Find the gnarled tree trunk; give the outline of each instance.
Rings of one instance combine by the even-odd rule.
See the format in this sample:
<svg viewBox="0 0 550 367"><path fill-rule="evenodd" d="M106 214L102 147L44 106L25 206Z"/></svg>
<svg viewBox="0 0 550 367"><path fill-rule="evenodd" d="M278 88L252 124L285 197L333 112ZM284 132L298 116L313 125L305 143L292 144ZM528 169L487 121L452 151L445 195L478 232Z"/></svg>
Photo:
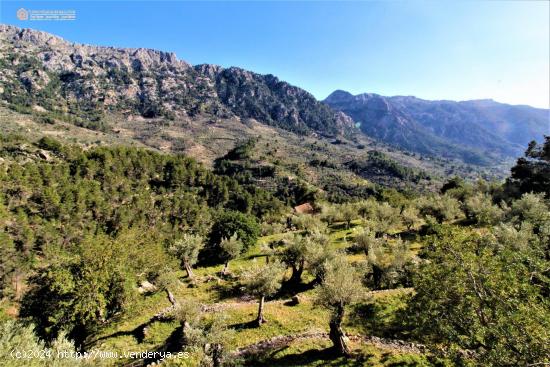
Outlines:
<svg viewBox="0 0 550 367"><path fill-rule="evenodd" d="M184 261L183 264L185 270L186 270L188 277L188 278L192 279L194 276L192 269L192 268L187 261Z"/></svg>
<svg viewBox="0 0 550 367"><path fill-rule="evenodd" d="M175 306L177 302L174 296L169 289L165 289L169 302L174 306Z"/></svg>
<svg viewBox="0 0 550 367"><path fill-rule="evenodd" d="M189 345L189 343L188 334L191 327L189 323L190 322L184 321L181 322L182 332L182 345L185 346Z"/></svg>
<svg viewBox="0 0 550 367"><path fill-rule="evenodd" d="M341 355L348 356L350 355L350 351L348 346L346 342L347 338L344 332L341 327L344 315L344 305L339 305L334 312L332 316L329 324L330 328L329 337L332 342L337 353Z"/></svg>
<svg viewBox="0 0 550 367"><path fill-rule="evenodd" d="M226 261L222 270L222 275L227 275L228 269L228 267L229 261Z"/></svg>
<svg viewBox="0 0 550 367"><path fill-rule="evenodd" d="M223 348L221 344L215 344L211 347L213 348L212 353L212 355L213 367L222 367L223 365Z"/></svg>
<svg viewBox="0 0 550 367"><path fill-rule="evenodd" d="M297 285L301 283L303 271L304 271L304 263L303 261L295 265L292 266L292 274L289 283L293 285Z"/></svg>

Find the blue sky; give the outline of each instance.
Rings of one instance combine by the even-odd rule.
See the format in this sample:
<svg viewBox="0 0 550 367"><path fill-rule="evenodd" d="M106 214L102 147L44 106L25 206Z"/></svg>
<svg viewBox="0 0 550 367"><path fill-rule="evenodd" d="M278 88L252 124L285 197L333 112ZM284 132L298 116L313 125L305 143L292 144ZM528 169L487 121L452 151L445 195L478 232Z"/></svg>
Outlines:
<svg viewBox="0 0 550 367"><path fill-rule="evenodd" d="M550 76L549 1L440 1L333 2L321 1L298 2L174 1L63 1L1 0L0 18L2 23L44 30L75 42L124 47L146 47L175 52L180 58L193 64L206 63L241 67L261 73L270 73L307 90L321 100L335 89L344 89L354 93L371 92L387 95L413 95L427 99L450 99L457 100L491 98L501 102L530 105L548 108ZM17 21L15 11L22 7L27 9L76 10L77 18L74 22L34 21Z"/></svg>

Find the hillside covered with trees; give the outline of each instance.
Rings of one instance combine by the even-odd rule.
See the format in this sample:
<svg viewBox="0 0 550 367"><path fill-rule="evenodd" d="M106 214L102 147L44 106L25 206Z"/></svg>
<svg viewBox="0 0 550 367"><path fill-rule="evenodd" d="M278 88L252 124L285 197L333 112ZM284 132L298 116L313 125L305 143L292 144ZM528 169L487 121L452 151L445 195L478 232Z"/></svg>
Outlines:
<svg viewBox="0 0 550 367"><path fill-rule="evenodd" d="M288 182L261 189L252 179L253 175L233 163L247 158L254 146L252 142L239 146L219 160L212 171L188 157L123 146L85 149L47 138L32 141L14 135L1 137L0 205L1 247L0 265L1 319L0 354L9 366L50 365L52 359L8 356L12 350L41 350L56 357L56 365L146 365L154 362L169 366L218 366L241 365L297 366L314 365L499 366L540 365L549 362L550 298L550 274L549 137L544 144L531 144L505 183L471 182L454 177L432 193L401 192L389 188L355 196L351 193L336 200L329 191L310 193L305 189L288 190ZM90 352L94 357L76 359L58 357L64 352ZM292 206L307 200L314 212L300 215ZM98 357L101 351L120 353L118 358ZM153 350L157 355L128 355Z"/></svg>

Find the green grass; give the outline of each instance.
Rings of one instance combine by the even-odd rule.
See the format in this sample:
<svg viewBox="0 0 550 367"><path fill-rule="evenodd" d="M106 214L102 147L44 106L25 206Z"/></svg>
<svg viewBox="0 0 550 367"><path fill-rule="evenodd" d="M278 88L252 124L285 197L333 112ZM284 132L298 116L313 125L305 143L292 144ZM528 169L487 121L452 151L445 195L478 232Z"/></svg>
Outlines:
<svg viewBox="0 0 550 367"><path fill-rule="evenodd" d="M330 349L331 345L330 341L326 339L300 339L292 341L289 345L273 351L267 355L248 362L249 366L295 367L302 366L337 366L341 367L370 366L376 367L419 366L431 366L426 357L412 354L398 353L392 351L366 344L350 343L355 358L349 359L341 357L335 357Z"/></svg>
<svg viewBox="0 0 550 367"><path fill-rule="evenodd" d="M238 279L234 277L223 278L218 275L223 266L196 267L194 284L180 271L180 286L172 291L177 299L193 299L204 304L217 304L217 312L226 315L225 323L235 332L230 345L231 349L240 348L281 335L293 335L311 332L328 332L328 312L314 304L316 290L312 289L300 293L300 304L291 305L288 298L269 299L264 310L268 322L260 328L249 326L256 317L258 304L254 299L243 298L238 290ZM133 333L136 328L147 321L156 313L170 305L163 291L151 294L138 296L130 309L120 318L104 327L93 337L92 348L104 350L129 351L157 350L162 347L179 325L175 322L154 322L149 325L143 340L138 341ZM331 357L327 348L331 346L328 339L309 339L296 339L286 347L270 352L268 360L254 362L250 365L291 366L424 366L422 356L404 356L369 345L354 344L356 358L349 360ZM370 295L365 302L348 309L344 329L351 335L361 334L391 337L399 326L396 312L404 307L404 295L408 290L399 289ZM230 262L230 271L235 275L255 261L265 262L261 245L280 238L283 233L263 237L240 258ZM355 231L360 229L360 221L356 220L348 230L341 223L333 225L330 233L331 245L338 249L344 249L352 244ZM192 355L190 359L172 359L165 365L192 366L195 360ZM345 255L350 262L366 261L363 253ZM304 280L309 279L309 274L304 274Z"/></svg>

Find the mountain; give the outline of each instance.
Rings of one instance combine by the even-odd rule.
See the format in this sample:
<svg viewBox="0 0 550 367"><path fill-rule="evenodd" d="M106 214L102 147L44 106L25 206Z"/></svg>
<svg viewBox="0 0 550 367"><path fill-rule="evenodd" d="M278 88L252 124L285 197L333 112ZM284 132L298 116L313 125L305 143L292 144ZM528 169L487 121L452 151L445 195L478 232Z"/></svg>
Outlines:
<svg viewBox="0 0 550 367"><path fill-rule="evenodd" d="M0 135L22 136L29 141L37 141L44 137L53 137L63 143L74 144L90 149L100 146L136 146L169 153L184 154L226 174L235 175L273 191L282 186L289 192L306 184L336 200L345 200L352 195L370 196L381 186L406 189L433 186L438 178L446 174L449 166L445 160L426 160L386 147L361 134L350 117L317 100L308 92L278 79L272 75L262 75L235 67L226 68L207 64L193 66L179 59L172 53L140 48L136 49L105 47L76 44L44 32L0 24ZM221 158L248 141L256 141L252 157L236 161ZM453 173L467 175L472 171L468 167L453 164ZM35 156L23 143L16 149L29 159Z"/></svg>
<svg viewBox="0 0 550 367"><path fill-rule="evenodd" d="M443 155L429 159L389 147L362 134L349 115L317 100L308 92L285 82L272 75L262 75L236 67L225 68L208 64L194 66L179 59L172 53L142 48L130 49L76 44L44 32L0 24L0 133L18 135L37 140L47 135L71 144L75 143L87 148L102 145L120 145L143 146L159 151L185 154L211 166L228 152L249 139L259 140L254 162L242 162L246 171L276 167L277 180L298 177L322 190L338 187L338 195L343 198L354 190L364 190L371 183L399 188L414 186L432 186L439 177L456 174L466 177L500 177L510 169L502 165L477 167L455 160L453 155ZM441 151L461 151L467 162L479 163L488 161L483 155L457 146L450 147L440 138ZM394 130L409 142L419 138L419 129ZM422 152L430 153L434 145L432 140ZM259 184L268 186L273 183L264 179ZM370 135L385 142L384 136ZM432 135L423 132L429 142ZM409 122L398 115L398 119Z"/></svg>
<svg viewBox="0 0 550 367"><path fill-rule="evenodd" d="M261 75L235 67L225 68L213 65L199 65L194 67L178 58L172 53L140 48L136 49L91 46L72 43L47 33L0 24L0 82L2 86L0 98L23 108L43 109L58 112L90 127L101 127L103 113L110 112L126 114L138 113L145 118L163 117L173 119L180 116L208 115L217 118L251 118L268 125L303 134L315 133L327 136L333 136L352 133L353 121L341 113L336 113L326 105L316 100L313 95L278 79L272 75Z"/></svg>
<svg viewBox="0 0 550 367"><path fill-rule="evenodd" d="M347 114L360 124L360 128L365 134L385 142L419 153L458 158L470 163L489 163L487 157L496 160L519 156L527 144L532 140L542 141L544 134L550 134L550 112L546 109L540 109L527 106L514 106L500 103L490 100L476 100L459 102L449 101L430 101L408 96L386 97L370 93L354 95L338 89L323 101L330 106Z"/></svg>

